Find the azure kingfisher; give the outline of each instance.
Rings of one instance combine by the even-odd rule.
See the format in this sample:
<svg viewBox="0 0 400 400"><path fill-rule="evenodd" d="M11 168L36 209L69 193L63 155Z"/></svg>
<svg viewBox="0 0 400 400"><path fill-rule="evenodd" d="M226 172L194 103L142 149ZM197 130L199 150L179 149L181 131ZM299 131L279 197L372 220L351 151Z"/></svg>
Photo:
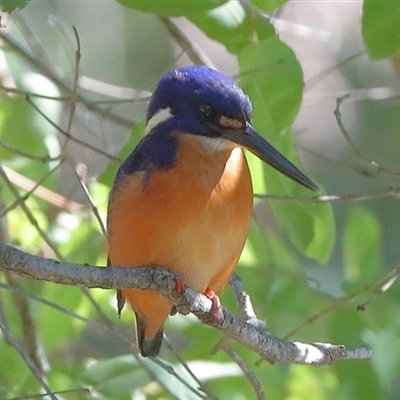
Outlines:
<svg viewBox="0 0 400 400"><path fill-rule="evenodd" d="M219 301L217 295L229 281L243 249L249 230L253 204L252 182L243 149L247 149L280 172L309 189L315 190L316 186L310 180L254 130L251 123L252 106L249 98L235 82L223 74L204 66L191 66L173 70L162 77L152 96L147 112L145 136L119 168L109 199L108 216L109 263L113 266L157 266L182 275L181 283L209 297L213 302L213 309L218 313ZM142 356L156 357L159 353L163 336L163 326L173 307L172 302L157 292L134 289L118 290L118 310L120 314L126 299L130 304L136 316L137 341Z"/></svg>

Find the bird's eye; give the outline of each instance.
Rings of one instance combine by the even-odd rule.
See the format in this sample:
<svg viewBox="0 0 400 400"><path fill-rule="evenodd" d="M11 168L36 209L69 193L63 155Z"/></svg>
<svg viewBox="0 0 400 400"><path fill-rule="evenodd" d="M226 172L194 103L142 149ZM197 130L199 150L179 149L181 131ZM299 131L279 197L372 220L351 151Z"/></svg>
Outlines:
<svg viewBox="0 0 400 400"><path fill-rule="evenodd" d="M214 119L215 115L213 111L211 106L207 104L204 104L199 107L200 114L201 114L205 119L210 120Z"/></svg>

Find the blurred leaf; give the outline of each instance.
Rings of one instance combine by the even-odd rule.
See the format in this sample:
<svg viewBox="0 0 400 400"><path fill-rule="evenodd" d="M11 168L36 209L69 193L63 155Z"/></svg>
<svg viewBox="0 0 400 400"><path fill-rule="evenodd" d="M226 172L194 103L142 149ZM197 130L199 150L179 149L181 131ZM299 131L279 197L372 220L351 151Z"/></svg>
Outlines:
<svg viewBox="0 0 400 400"><path fill-rule="evenodd" d="M349 213L343 239L343 255L346 278L351 281L357 282L357 286L369 282L375 277L382 273L383 261L381 234L381 228L378 220L375 214L365 207L353 207Z"/></svg>
<svg viewBox="0 0 400 400"><path fill-rule="evenodd" d="M38 305L39 310L37 314L37 322L39 328L46 327L41 330L41 338L47 350L52 350L77 337L84 326L83 322L74 319L69 315L47 305ZM65 286L48 283L43 284L42 296L47 300L67 309L74 312L83 298L83 294L80 289L70 286Z"/></svg>
<svg viewBox="0 0 400 400"><path fill-rule="evenodd" d="M169 1L161 0L117 0L118 2L127 7L140 11L153 13L162 16L168 16L172 17L177 16L181 16L193 13L202 12L219 6L227 0L167 0Z"/></svg>
<svg viewBox="0 0 400 400"><path fill-rule="evenodd" d="M1 0L0 3L0 7L1 11L5 12L9 12L9 13L16 9L22 9L31 1L29 0Z"/></svg>
<svg viewBox="0 0 400 400"><path fill-rule="evenodd" d="M40 244L42 243L43 239L40 233L34 225L29 220L23 210L18 208L7 214L9 225L9 230L10 236L14 243L21 246L28 251L35 251ZM25 203L32 215L38 225L45 233L48 229L49 225L48 217L42 208L38 204L34 197L30 197ZM13 202L15 199L13 196Z"/></svg>
<svg viewBox="0 0 400 400"><path fill-rule="evenodd" d="M390 57L400 53L400 2L396 1L387 1L365 0L363 5L362 26L362 32L364 43L369 54L372 59L377 59Z"/></svg>
<svg viewBox="0 0 400 400"><path fill-rule="evenodd" d="M15 393L22 393L26 391L33 392L37 392L39 389L37 382L32 376L29 369L13 348L3 340L0 343L1 364L4 368L0 368L0 398L5 399L15 397Z"/></svg>
<svg viewBox="0 0 400 400"><path fill-rule="evenodd" d="M356 360L352 361L341 362L333 364L333 368L337 377L340 382L340 390L338 394L338 398L355 399L367 399L382 400L386 398L380 389L377 375L373 373L371 361L367 360ZM329 322L331 334L331 339L333 343L343 343L349 348L354 348L363 344L360 339L362 330L364 329L364 323L362 319L363 313L357 312L355 306L351 304L351 307L343 307L335 312Z"/></svg>
<svg viewBox="0 0 400 400"><path fill-rule="evenodd" d="M249 44L239 55L239 62L241 74L240 83L251 99L254 107L253 118L254 126L262 133L274 138L273 143L283 154L297 165L292 132L285 131L285 135L275 136L292 123L298 111L302 96L303 86L302 71L293 53L276 35L256 44ZM317 204L310 202L297 202L271 201L270 205L278 220L279 224L298 249L307 256L322 262L326 262L330 256L334 242L334 221L331 206L327 204ZM290 196L304 196L311 193L269 167L265 167L263 176L265 183L266 193L283 194ZM249 160L253 171L255 165L260 165L261 161L250 155Z"/></svg>
<svg viewBox="0 0 400 400"><path fill-rule="evenodd" d="M70 262L84 264L96 265L100 262L104 264L106 249L106 239L99 232L97 220L94 224L94 218L86 219L81 218L77 220L80 223L76 226L72 223L70 228L58 227L53 229L52 236L60 243L59 247L63 254L67 257ZM99 260L99 256L103 256L103 261Z"/></svg>
<svg viewBox="0 0 400 400"><path fill-rule="evenodd" d="M267 12L271 12L285 4L289 0L251 0L252 4Z"/></svg>
<svg viewBox="0 0 400 400"><path fill-rule="evenodd" d="M267 250L265 244L266 239L264 234L258 225L253 221L252 222L249 233L244 249L240 258L240 264L244 263L243 264L247 267L251 267L255 266L259 264L268 264L270 258Z"/></svg>
<svg viewBox="0 0 400 400"><path fill-rule="evenodd" d="M20 97L5 99L0 100L0 139L7 145L28 153L34 156L44 157L48 155L49 150L44 139L43 132L36 126L34 112L24 99ZM15 153L0 146L0 159L9 161L8 165L12 168L34 180L38 180L49 171L49 164L38 162L26 157L16 157Z"/></svg>
<svg viewBox="0 0 400 400"><path fill-rule="evenodd" d="M125 355L105 360L98 360L88 363L86 370L81 377L81 381L86 384L90 384L96 392L108 398L123 399L132 399L132 393L138 388L143 387L151 381L145 370L140 366L132 355Z"/></svg>
<svg viewBox="0 0 400 400"><path fill-rule="evenodd" d="M279 133L291 124L296 116L301 102L304 85L302 71L293 51L276 36L272 36L255 44L248 44L240 53L238 57L240 69L240 84L250 98L253 104L253 122L256 127L269 135Z"/></svg>
<svg viewBox="0 0 400 400"><path fill-rule="evenodd" d="M372 365L383 386L388 390L390 390L391 385L397 381L400 373L400 359L397 351L400 347L400 313L397 307L395 305L387 312L388 316L385 326L379 327L377 326L375 331L369 331L365 332L364 337L370 347L374 349L374 355L372 359ZM392 350L396 348L396 352Z"/></svg>
<svg viewBox="0 0 400 400"><path fill-rule="evenodd" d="M275 216L280 227L286 236L290 239L297 249L301 251L304 255L322 262L326 262L330 257L333 247L335 239L335 224L331 205L326 203L317 203L306 201L298 201L270 200L269 204ZM282 194L296 198L296 196L301 197L309 195L309 190L305 189L288 178L279 173L269 166L264 166L264 178L267 189L267 193ZM287 137L279 137L279 143L282 145L276 146L289 159L296 164L296 156L292 141L291 135L284 135ZM255 162L262 163L259 159ZM276 141L272 144L276 145Z"/></svg>
<svg viewBox="0 0 400 400"><path fill-rule="evenodd" d="M131 372L138 367L138 363L136 359L131 355L126 355L117 357L110 359L94 361L89 362L81 378L83 382L93 385L99 384L111 379Z"/></svg>
<svg viewBox="0 0 400 400"><path fill-rule="evenodd" d="M5 144L25 153L39 157L58 156L60 149L59 142L56 135L57 131L55 127L51 126L27 101L22 95L14 97L1 97L0 102L0 138ZM7 61L10 67L19 90L30 92L38 92L50 96L58 96L59 92L54 84L46 78L38 74L26 71L26 66L12 53L7 53ZM57 164L41 162L6 149L0 146L0 158L7 161L7 165L18 172L36 182L42 179L47 172ZM61 111L61 102L52 100L35 98L30 100L49 118L57 124ZM47 188L55 190L57 182L56 174L52 174L44 183Z"/></svg>
<svg viewBox="0 0 400 400"><path fill-rule="evenodd" d="M259 318L266 318L268 323L268 328L273 332L279 336L284 336L303 323L309 316L314 314L322 308L327 299L327 297L310 289L304 272L299 268L296 274L294 272L280 273L276 272L267 297L263 300L266 304L264 311L257 314ZM325 321L319 320L307 325L293 337L289 340L309 340L310 333L314 336L323 336L324 326Z"/></svg>
<svg viewBox="0 0 400 400"><path fill-rule="evenodd" d="M168 393L173 393L175 398L183 400L199 400L198 389L198 382L189 374L187 372L182 365L169 365L164 360L164 362L169 368L173 368L177 374L183 378L184 384L178 380L170 373L166 369L162 368L155 363L148 359L144 359L143 362L152 373L158 377L158 381L167 389ZM196 377L202 381L217 380L226 377L242 375L242 373L238 366L232 362L227 362L221 363L213 361L198 361L196 360L188 362L188 366L193 372Z"/></svg>
<svg viewBox="0 0 400 400"><path fill-rule="evenodd" d="M240 259L240 264L253 267L256 266L267 266L270 271L277 266L280 268L296 268L298 263L294 255L287 247L280 237L271 229L266 228L263 230L254 222L251 227L247 241L244 250Z"/></svg>
<svg viewBox="0 0 400 400"><path fill-rule="evenodd" d="M278 134L292 123L298 112L302 97L304 85L302 71L293 51L276 36L272 36L256 44L248 44L239 55L240 77L240 85L249 96L253 104L253 122L256 128L269 135L273 133Z"/></svg>
<svg viewBox="0 0 400 400"><path fill-rule="evenodd" d="M331 389L335 389L339 387L340 383L334 373L332 373L331 368L319 369L312 373L303 366L297 365L291 365L290 370L291 374L289 388L290 386L290 394L287 399L292 400L298 399L317 400L325 399L329 398L325 394L328 388Z"/></svg>
<svg viewBox="0 0 400 400"><path fill-rule="evenodd" d="M250 42L254 40L262 40L275 34L274 29L267 18L258 13L254 13L250 8L235 0L231 0L223 5L206 13L191 15L188 18L194 23L209 37L225 45L228 51L234 54L238 54Z"/></svg>

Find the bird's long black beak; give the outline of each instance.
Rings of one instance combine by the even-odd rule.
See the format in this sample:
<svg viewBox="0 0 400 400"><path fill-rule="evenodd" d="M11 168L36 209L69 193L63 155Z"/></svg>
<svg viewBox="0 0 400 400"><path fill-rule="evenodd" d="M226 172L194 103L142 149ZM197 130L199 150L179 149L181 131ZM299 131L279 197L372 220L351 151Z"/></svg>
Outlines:
<svg viewBox="0 0 400 400"><path fill-rule="evenodd" d="M270 165L277 170L291 179L307 188L315 191L318 190L317 186L295 166L286 158L266 141L262 136L257 133L248 122L245 130L229 129L220 129L221 136L233 142L234 142L250 151L262 160Z"/></svg>

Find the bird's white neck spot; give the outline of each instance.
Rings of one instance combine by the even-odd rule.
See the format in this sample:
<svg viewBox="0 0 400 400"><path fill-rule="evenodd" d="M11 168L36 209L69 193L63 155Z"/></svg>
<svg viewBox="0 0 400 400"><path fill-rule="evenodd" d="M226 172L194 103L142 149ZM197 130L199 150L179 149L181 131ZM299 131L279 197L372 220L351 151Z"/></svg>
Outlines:
<svg viewBox="0 0 400 400"><path fill-rule="evenodd" d="M145 134L147 134L153 129L160 123L172 117L173 115L170 108L164 108L166 109L161 109L156 112L149 120L146 126L145 130Z"/></svg>

